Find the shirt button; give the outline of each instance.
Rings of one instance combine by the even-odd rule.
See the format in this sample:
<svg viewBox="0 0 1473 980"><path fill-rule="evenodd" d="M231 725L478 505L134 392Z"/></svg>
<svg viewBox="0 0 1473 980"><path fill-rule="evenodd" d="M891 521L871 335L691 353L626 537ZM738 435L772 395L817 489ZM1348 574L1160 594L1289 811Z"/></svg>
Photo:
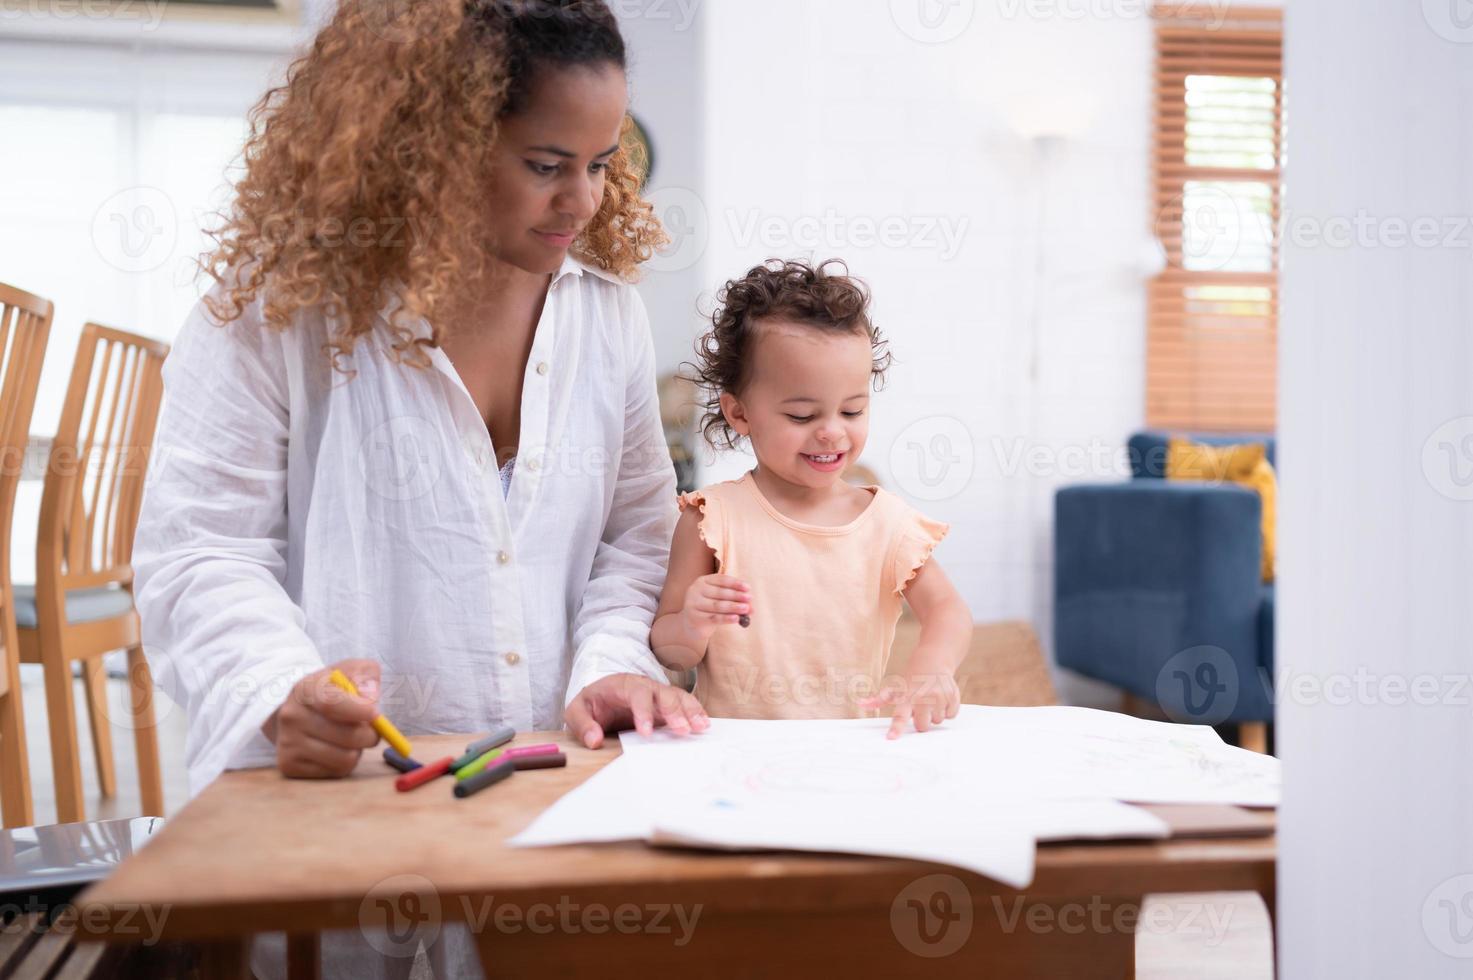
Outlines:
<svg viewBox="0 0 1473 980"><path fill-rule="evenodd" d="M534 472L540 470L540 457L532 457L527 464L528 469Z"/></svg>
<svg viewBox="0 0 1473 980"><path fill-rule="evenodd" d="M510 563L511 557L507 551L502 550L497 553L497 560L504 565Z"/></svg>
<svg viewBox="0 0 1473 980"><path fill-rule="evenodd" d="M549 373L550 367L546 361L537 363L536 370L538 374L544 376Z"/></svg>
<svg viewBox="0 0 1473 980"><path fill-rule="evenodd" d="M515 652L510 652L505 655L505 662L511 666L515 666L520 662L521 658L519 654Z"/></svg>

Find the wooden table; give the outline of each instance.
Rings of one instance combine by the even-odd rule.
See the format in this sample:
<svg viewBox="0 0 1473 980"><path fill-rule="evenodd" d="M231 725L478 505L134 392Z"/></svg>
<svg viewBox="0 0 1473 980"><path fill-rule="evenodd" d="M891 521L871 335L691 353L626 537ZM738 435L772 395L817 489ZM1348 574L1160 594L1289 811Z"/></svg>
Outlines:
<svg viewBox="0 0 1473 980"><path fill-rule="evenodd" d="M316 976L318 930L359 928L367 920L413 929L415 915L482 923L477 939L488 976L647 976L677 968L693 975L912 974L1025 977L1133 976L1136 914L1145 893L1251 890L1274 908L1274 837L1041 845L1034 884L1021 892L954 868L908 861L809 854L734 854L657 849L633 842L523 850L502 844L560 796L618 755L617 745L592 753L558 732L519 736L518 743L558 741L570 758L567 769L524 772L467 800L454 799L445 778L407 794L393 791L393 772L371 753L346 781L288 781L272 770L228 772L193 800L138 854L80 898L79 911L119 942L134 941L140 908L162 915L164 938L209 943L211 974L241 976L251 934L286 931L293 976ZM471 737L417 737L416 757L430 759L458 752ZM673 905L699 917L683 946Z"/></svg>

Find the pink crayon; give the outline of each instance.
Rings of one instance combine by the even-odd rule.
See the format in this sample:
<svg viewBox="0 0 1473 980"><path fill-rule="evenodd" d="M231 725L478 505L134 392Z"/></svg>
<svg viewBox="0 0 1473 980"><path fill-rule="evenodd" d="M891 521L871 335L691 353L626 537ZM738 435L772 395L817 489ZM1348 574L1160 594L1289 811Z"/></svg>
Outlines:
<svg viewBox="0 0 1473 980"><path fill-rule="evenodd" d="M560 750L558 745L550 743L508 748L502 754L503 758L513 759L537 756L557 754Z"/></svg>

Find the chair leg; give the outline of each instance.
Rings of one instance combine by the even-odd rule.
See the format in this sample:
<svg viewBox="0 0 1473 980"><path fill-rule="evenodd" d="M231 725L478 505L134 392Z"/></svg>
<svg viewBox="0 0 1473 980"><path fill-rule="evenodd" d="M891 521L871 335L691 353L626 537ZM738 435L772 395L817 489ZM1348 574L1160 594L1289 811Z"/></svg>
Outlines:
<svg viewBox="0 0 1473 980"><path fill-rule="evenodd" d="M0 696L0 808L3 812L3 825L8 828L34 825L34 817L29 774L29 765L24 727L23 702L18 669L13 659L8 663L9 682L7 692Z"/></svg>
<svg viewBox="0 0 1473 980"><path fill-rule="evenodd" d="M1146 717L1150 715L1149 707L1146 701L1129 691L1122 691L1120 712L1135 717Z"/></svg>
<svg viewBox="0 0 1473 980"><path fill-rule="evenodd" d="M43 662L50 743L58 822L65 823L79 822L86 819L79 756L72 678L69 662L58 655Z"/></svg>
<svg viewBox="0 0 1473 980"><path fill-rule="evenodd" d="M116 796L116 772L112 738L112 726L107 703L107 680L105 664L102 657L94 657L82 661L82 673L101 793L103 798L110 799Z"/></svg>
<svg viewBox="0 0 1473 980"><path fill-rule="evenodd" d="M1267 722L1244 722L1239 724L1239 746L1260 753L1267 753L1268 748L1267 729Z"/></svg>
<svg viewBox="0 0 1473 980"><path fill-rule="evenodd" d="M128 667L135 745L139 774L142 806L144 815L164 817L164 799L154 706L154 687L149 667L142 646L135 646L128 649Z"/></svg>

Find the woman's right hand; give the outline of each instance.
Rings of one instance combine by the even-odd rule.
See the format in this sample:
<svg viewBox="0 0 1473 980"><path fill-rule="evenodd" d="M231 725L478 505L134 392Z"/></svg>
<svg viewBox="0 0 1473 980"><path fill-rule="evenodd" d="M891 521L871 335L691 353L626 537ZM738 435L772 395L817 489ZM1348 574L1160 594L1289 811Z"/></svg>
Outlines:
<svg viewBox="0 0 1473 980"><path fill-rule="evenodd" d="M690 633L707 639L718 625L738 625L742 616L751 613L750 587L743 581L732 576L720 574L707 574L696 578L687 590L681 612L683 624Z"/></svg>
<svg viewBox="0 0 1473 980"><path fill-rule="evenodd" d="M380 680L380 665L376 660L350 659L336 663L304 677L293 687L286 700L262 727L262 732L276 744L278 769L286 776L292 778L340 778L352 772L363 750L374 746L380 738L370 724L378 714L377 704ZM330 681L332 669L341 670L357 687L359 696L349 695Z"/></svg>

